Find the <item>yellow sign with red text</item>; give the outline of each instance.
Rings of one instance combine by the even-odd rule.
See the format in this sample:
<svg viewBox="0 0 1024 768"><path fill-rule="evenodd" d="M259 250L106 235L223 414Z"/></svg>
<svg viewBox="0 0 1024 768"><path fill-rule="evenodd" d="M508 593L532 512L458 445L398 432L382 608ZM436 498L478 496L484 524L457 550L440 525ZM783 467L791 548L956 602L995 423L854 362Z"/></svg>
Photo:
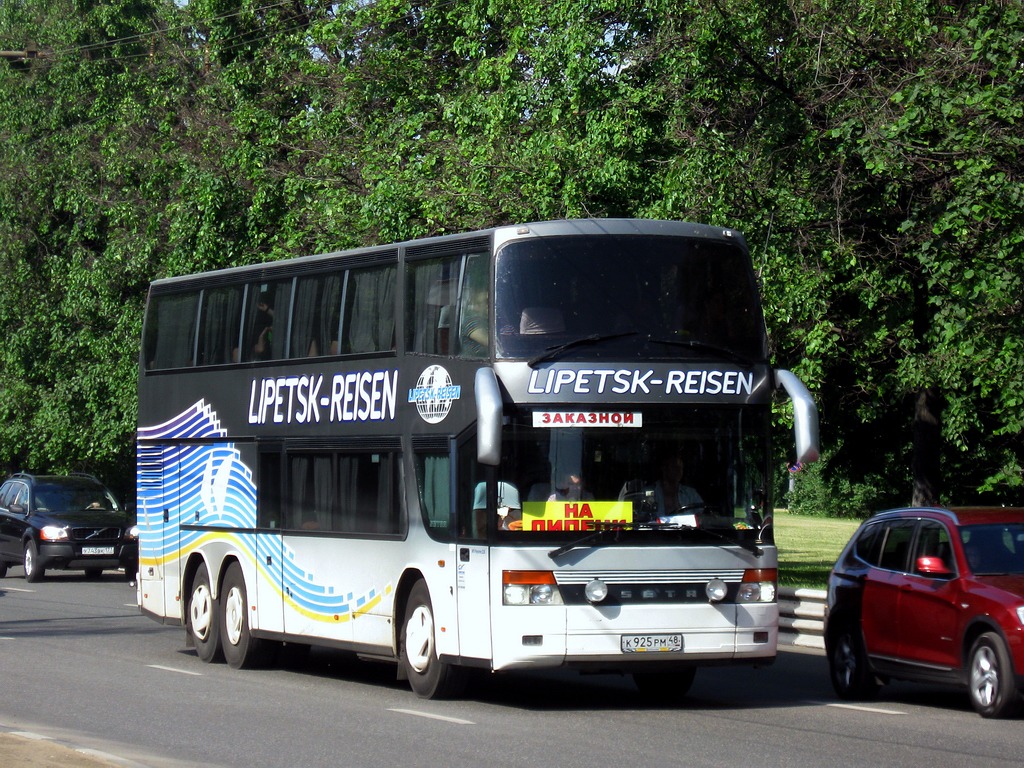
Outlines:
<svg viewBox="0 0 1024 768"><path fill-rule="evenodd" d="M574 531L583 532L597 530L603 527L613 527L632 522L632 503L628 501L594 501L565 501L525 502L523 508L523 531Z"/></svg>

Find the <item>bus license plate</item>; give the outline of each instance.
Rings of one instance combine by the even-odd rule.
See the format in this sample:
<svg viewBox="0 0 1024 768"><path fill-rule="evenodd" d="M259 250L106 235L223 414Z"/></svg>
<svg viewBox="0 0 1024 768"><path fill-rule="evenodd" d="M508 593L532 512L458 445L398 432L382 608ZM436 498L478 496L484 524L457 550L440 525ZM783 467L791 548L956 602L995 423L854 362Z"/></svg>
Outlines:
<svg viewBox="0 0 1024 768"><path fill-rule="evenodd" d="M648 635L621 635L621 652L626 653L646 653L679 652L683 651L683 638L681 634L652 634Z"/></svg>
<svg viewBox="0 0 1024 768"><path fill-rule="evenodd" d="M114 555L114 547L110 546L109 547L91 546L82 546L82 555Z"/></svg>

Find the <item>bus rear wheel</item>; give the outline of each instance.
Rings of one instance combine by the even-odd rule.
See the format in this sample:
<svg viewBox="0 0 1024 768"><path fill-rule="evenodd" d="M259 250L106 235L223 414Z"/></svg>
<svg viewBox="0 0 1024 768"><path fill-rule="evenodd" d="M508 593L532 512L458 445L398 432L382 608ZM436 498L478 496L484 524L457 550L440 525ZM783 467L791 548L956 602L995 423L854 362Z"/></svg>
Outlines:
<svg viewBox="0 0 1024 768"><path fill-rule="evenodd" d="M418 581L412 589L407 603L403 625L400 656L400 662L414 692L420 697L430 699L440 699L458 696L464 690L467 676L466 670L439 660L437 652L434 617L427 587L423 581Z"/></svg>
<svg viewBox="0 0 1024 768"><path fill-rule="evenodd" d="M186 610L187 629L198 656L204 663L224 660L220 642L220 624L216 602L213 597L208 570L205 563L200 565L192 579Z"/></svg>
<svg viewBox="0 0 1024 768"><path fill-rule="evenodd" d="M273 647L266 641L252 636L250 632L247 595L242 569L236 561L230 565L226 572L221 593L220 630L222 649L228 665L235 669L254 668L264 666L268 663Z"/></svg>

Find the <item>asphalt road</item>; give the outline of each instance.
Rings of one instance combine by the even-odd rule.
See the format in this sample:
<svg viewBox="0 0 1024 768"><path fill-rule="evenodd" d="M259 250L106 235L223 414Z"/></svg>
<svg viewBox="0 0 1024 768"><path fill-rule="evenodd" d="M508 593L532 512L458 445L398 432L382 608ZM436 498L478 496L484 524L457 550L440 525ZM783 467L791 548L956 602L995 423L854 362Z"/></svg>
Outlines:
<svg viewBox="0 0 1024 768"><path fill-rule="evenodd" d="M486 677L463 701L423 701L394 679L394 668L331 651L315 651L300 668L241 671L201 662L185 647L182 629L160 626L137 613L134 591L115 573L91 582L76 574L56 574L40 584L28 585L14 568L0 583L0 735L0 766L172 768L215 765L222 768L446 766L452 768L553 765L563 768L617 766L784 766L788 768L862 766L1017 766L1024 746L1024 722L979 719L960 690L898 684L885 687L879 700L864 707L837 702L828 683L826 661L820 653L783 651L774 665L763 668L713 668L701 670L689 696L670 709L645 702L627 677L583 677L563 671ZM8 756L12 743L35 758L54 753L56 762L27 763L24 751Z"/></svg>

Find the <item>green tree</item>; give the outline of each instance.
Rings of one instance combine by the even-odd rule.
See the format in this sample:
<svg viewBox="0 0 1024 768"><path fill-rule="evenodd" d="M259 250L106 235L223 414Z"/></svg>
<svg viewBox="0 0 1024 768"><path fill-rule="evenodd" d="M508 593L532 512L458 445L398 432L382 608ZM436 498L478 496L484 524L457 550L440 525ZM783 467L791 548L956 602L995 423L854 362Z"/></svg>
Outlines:
<svg viewBox="0 0 1024 768"><path fill-rule="evenodd" d="M43 57L1 69L0 264L16 289L0 296L0 460L16 468L82 468L131 474L136 346L146 283L155 277L516 221L575 216L653 216L696 220L743 229L751 243L764 288L774 355L818 392L829 456L819 489L878 488L857 497L896 501L1019 497L1024 481L1021 275L1022 20L1019 3L885 0L844 4L782 0L519 0L352 0L346 3L221 0L70 3L66 0L25 0L0 5L0 46L39 44Z"/></svg>
<svg viewBox="0 0 1024 768"><path fill-rule="evenodd" d="M995 490L1012 499L1021 486L1021 279L1024 269L1019 210L1021 191L1022 20L1018 3L885 2L842 4L720 1L691 3L666 16L645 53L675 73L669 135L680 137L664 180L666 195L647 211L655 215L698 215L744 228L760 256L776 354L806 377L819 394L826 430L838 446L831 465L856 482L882 472L904 501L937 502L941 495L961 502Z"/></svg>

